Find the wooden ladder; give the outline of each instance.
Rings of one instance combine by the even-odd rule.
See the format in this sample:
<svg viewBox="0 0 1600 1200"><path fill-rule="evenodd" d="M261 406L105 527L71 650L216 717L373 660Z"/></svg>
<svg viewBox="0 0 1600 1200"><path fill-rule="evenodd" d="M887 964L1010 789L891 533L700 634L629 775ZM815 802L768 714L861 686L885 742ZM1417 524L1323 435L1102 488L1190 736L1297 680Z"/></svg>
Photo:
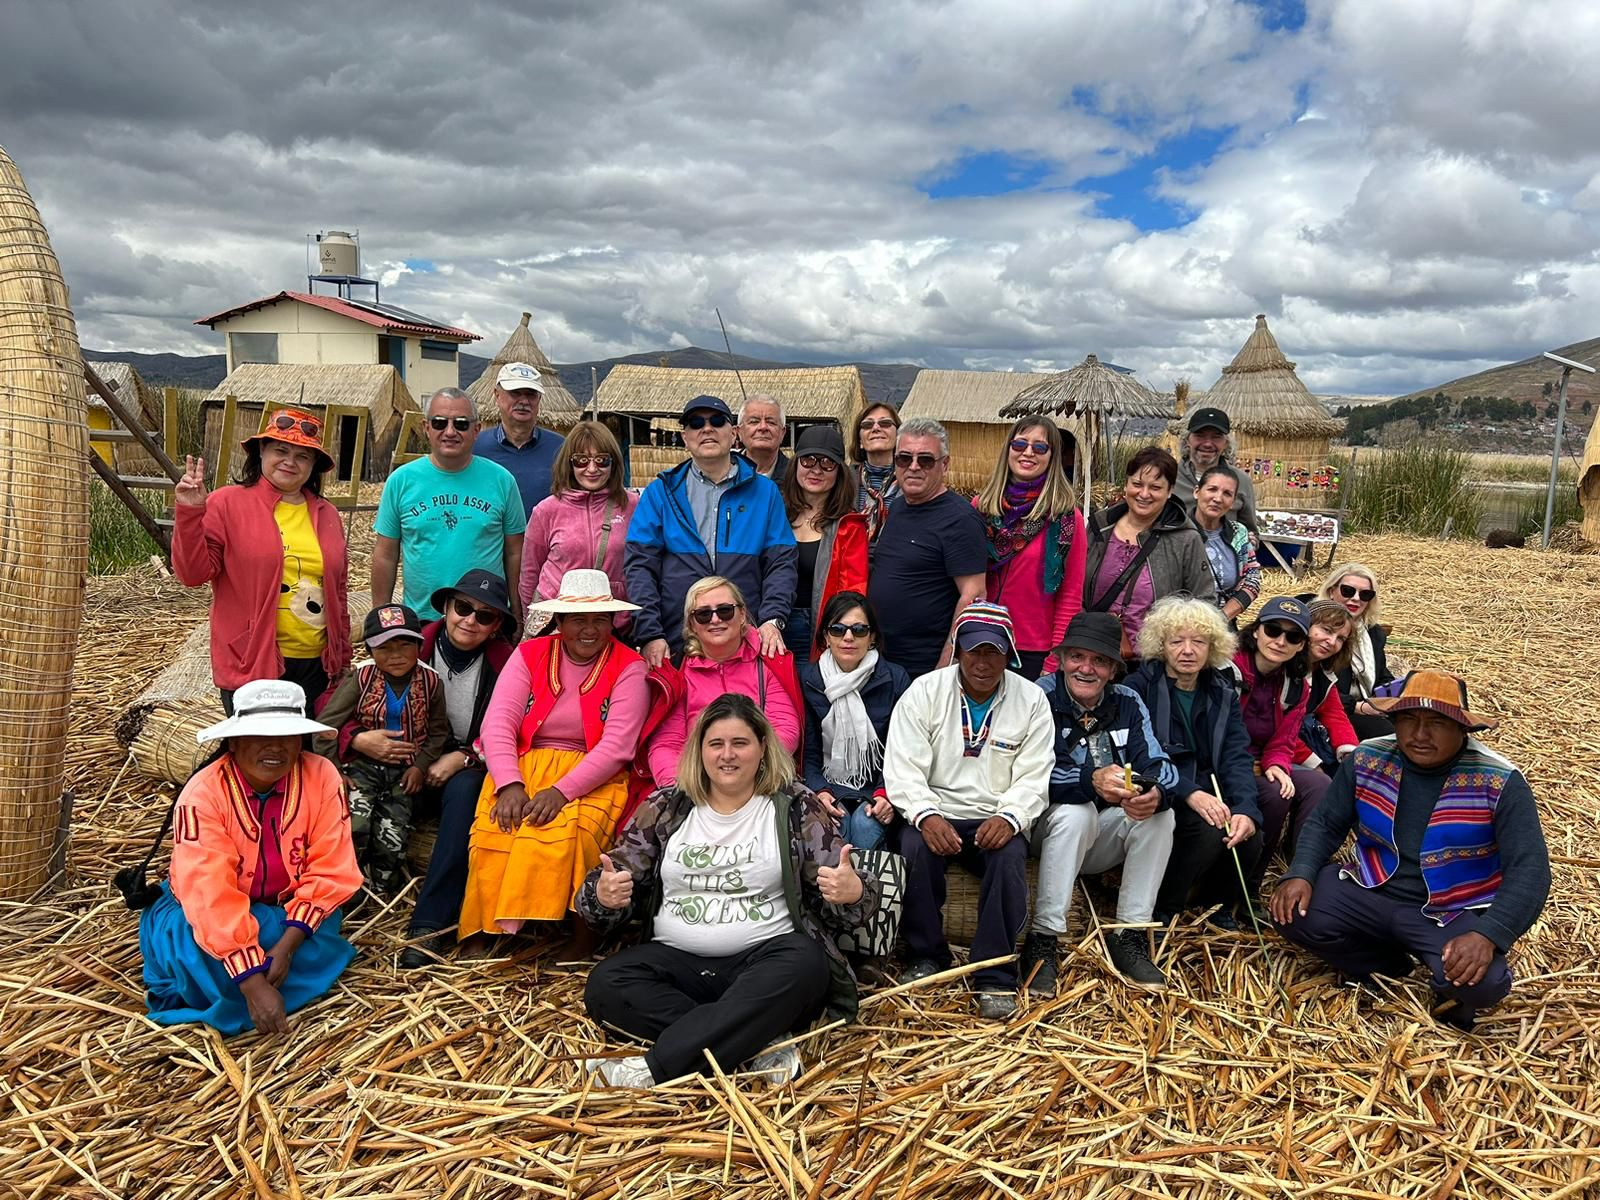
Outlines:
<svg viewBox="0 0 1600 1200"><path fill-rule="evenodd" d="M143 421L118 396L115 389L105 383L89 363L84 362L84 375L89 388L102 399L120 428L89 430L89 442L137 443L150 455L164 472L165 476L144 476L122 475L112 466L106 464L91 446L88 452L89 464L109 489L128 509L170 562L172 516L154 517L131 489L158 489L171 492L183 473L166 452L156 433L143 428Z"/></svg>

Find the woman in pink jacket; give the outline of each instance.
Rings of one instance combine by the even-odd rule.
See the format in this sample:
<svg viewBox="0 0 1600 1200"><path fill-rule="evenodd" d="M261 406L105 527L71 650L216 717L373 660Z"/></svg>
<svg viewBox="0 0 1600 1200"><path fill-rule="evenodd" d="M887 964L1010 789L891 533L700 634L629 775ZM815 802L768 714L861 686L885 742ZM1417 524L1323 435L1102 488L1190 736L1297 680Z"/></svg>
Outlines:
<svg viewBox="0 0 1600 1200"><path fill-rule="evenodd" d="M1023 676L1031 680L1054 670L1053 649L1059 645L1072 616L1082 608L1087 537L1072 485L1067 478L1062 434L1052 420L1031 416L1017 420L1001 447L998 461L984 489L972 501L983 520L990 552L985 591L988 601L1004 604L1010 612Z"/></svg>
<svg viewBox="0 0 1600 1200"><path fill-rule="evenodd" d="M649 766L657 787L674 786L679 762L689 732L703 709L713 700L726 693L740 693L756 699L790 756L798 753L802 727L797 670L793 655L786 653L768 658L761 656L759 636L749 622L745 598L738 587L723 577L711 576L697 581L687 592L684 613L683 699L670 710L646 746Z"/></svg>
<svg viewBox="0 0 1600 1200"><path fill-rule="evenodd" d="M245 461L238 484L206 495L204 459L187 457L185 474L175 487L172 561L175 575L186 586L212 585L210 622L212 670L225 713L232 714L233 691L253 679L284 679L300 684L313 708L351 661L350 621L347 604L347 549L337 510L321 496L321 477L335 463L322 446L322 419L300 409L282 409L270 414L262 431L244 440Z"/></svg>
<svg viewBox="0 0 1600 1200"><path fill-rule="evenodd" d="M570 431L553 464L551 495L535 506L527 524L519 588L524 607L559 595L563 576L570 570L603 570L611 581L611 593L617 600L627 600L622 566L628 525L639 499L624 487L621 450L612 432L598 421L581 421ZM620 632L631 624L631 612L618 612L614 625Z"/></svg>

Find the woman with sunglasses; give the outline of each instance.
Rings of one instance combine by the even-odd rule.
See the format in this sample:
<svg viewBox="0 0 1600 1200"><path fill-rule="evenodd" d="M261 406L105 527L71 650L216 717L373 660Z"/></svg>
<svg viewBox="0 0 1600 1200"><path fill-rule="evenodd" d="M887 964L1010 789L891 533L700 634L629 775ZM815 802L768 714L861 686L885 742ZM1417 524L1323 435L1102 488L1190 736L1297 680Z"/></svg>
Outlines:
<svg viewBox="0 0 1600 1200"><path fill-rule="evenodd" d="M870 533L868 516L855 509L857 487L846 469L842 436L831 426L807 427L797 441L792 468L785 473L780 489L798 548L798 580L794 604L783 630L785 643L792 655L810 654L817 616L832 595L842 590L866 591Z"/></svg>
<svg viewBox="0 0 1600 1200"><path fill-rule="evenodd" d="M1258 889L1267 861L1281 839L1293 811L1293 829L1296 833L1324 796L1330 781L1325 774L1296 764L1301 724L1307 710L1311 664L1309 648L1310 617L1308 606L1292 596L1279 596L1266 601L1256 619L1241 632L1233 663L1238 677L1242 713L1256 770L1257 800L1263 816L1261 852L1250 882Z"/></svg>
<svg viewBox="0 0 1600 1200"><path fill-rule="evenodd" d="M428 767L426 803L438 802L439 826L423 884L419 892L399 965L403 970L424 966L447 953L455 938L442 932L457 923L467 879L469 837L487 766L474 748L497 681L518 642L518 626L504 581L490 571L472 570L452 588L439 589L431 599L444 616L423 626L419 660L431 666L443 685L446 714L450 730L443 753Z"/></svg>
<svg viewBox="0 0 1600 1200"><path fill-rule="evenodd" d="M321 496L321 479L335 462L322 446L322 420L303 409L281 409L267 416L262 430L242 441L245 458L238 482L206 495L204 458L186 457L184 476L175 484L172 562L175 575L188 587L211 583L210 650L214 683L220 689L223 711L231 715L233 690L255 679L287 679L300 685L315 712L330 683L348 667L352 656L347 591L347 546L337 510Z"/></svg>
<svg viewBox="0 0 1600 1200"><path fill-rule="evenodd" d="M1232 467L1219 463L1203 470L1196 484L1193 506L1193 519L1203 535L1206 554L1216 585L1217 600L1224 616L1231 621L1250 608L1260 594L1261 570L1247 528L1230 517L1239 488L1239 477Z"/></svg>
<svg viewBox="0 0 1600 1200"><path fill-rule="evenodd" d="M799 680L806 721L803 761L803 780L841 825L845 842L864 850L881 847L895 812L887 797L882 770L884 746L893 709L911 683L904 670L880 655L877 612L860 591L839 591L826 602L816 637L817 660L800 667Z"/></svg>
<svg viewBox="0 0 1600 1200"><path fill-rule="evenodd" d="M576 889L611 844L629 799L629 771L651 710L643 658L613 637L614 615L635 607L611 596L604 572L579 568L564 576L557 595L540 603L529 616L534 621L554 617L555 632L523 641L502 670L482 722L481 743L488 770L470 830L467 878L457 936L517 932L525 921L558 921L567 916Z"/></svg>
<svg viewBox="0 0 1600 1200"><path fill-rule="evenodd" d="M785 653L772 658L761 655L759 634L749 621L745 596L735 584L720 576L708 576L690 586L684 602L682 635L686 652L680 669L684 687L647 744L647 759L656 787L672 787L690 729L706 706L724 693L737 693L756 698L777 733L784 750L796 755L801 739L799 690L795 656Z"/></svg>
<svg viewBox="0 0 1600 1200"><path fill-rule="evenodd" d="M1336 601L1315 599L1310 593L1297 597L1309 605L1310 623L1308 643L1311 666L1308 682L1307 712L1302 724L1297 760L1302 766L1323 771L1331 778L1344 758L1355 749L1360 739L1345 712L1337 686L1337 676L1348 669L1353 651L1353 638L1357 623L1345 607Z"/></svg>
<svg viewBox="0 0 1600 1200"><path fill-rule="evenodd" d="M889 404L875 404L867 407L856 420L851 446L852 478L856 486L855 509L868 514L874 538L889 504L899 491L896 479L894 456L901 419L896 409Z"/></svg>
<svg viewBox="0 0 1600 1200"><path fill-rule="evenodd" d="M1344 563L1334 567L1324 581L1318 596L1340 602L1356 621L1351 663L1338 675L1339 692L1353 727L1362 740L1392 734L1394 725L1370 701L1376 689L1394 679L1386 658L1386 645L1390 627L1379 624L1380 603L1376 576L1372 569L1359 563Z"/></svg>
<svg viewBox="0 0 1600 1200"><path fill-rule="evenodd" d="M527 523L519 591L524 606L556 595L567 570L596 569L606 572L614 597L627 600L623 563L629 521L637 507L639 497L624 487L621 450L612 432L599 422L586 419L573 427L553 462L551 494L536 505ZM632 616L620 612L615 619L618 633L628 630Z"/></svg>
<svg viewBox="0 0 1600 1200"><path fill-rule="evenodd" d="M1018 419L1002 444L995 468L972 504L983 518L988 545L987 600L1005 605L1010 613L1023 676L1031 680L1054 668L1053 649L1059 645L1072 616L1081 610L1088 537L1073 488L1066 475L1062 436L1055 423L1034 416Z"/></svg>

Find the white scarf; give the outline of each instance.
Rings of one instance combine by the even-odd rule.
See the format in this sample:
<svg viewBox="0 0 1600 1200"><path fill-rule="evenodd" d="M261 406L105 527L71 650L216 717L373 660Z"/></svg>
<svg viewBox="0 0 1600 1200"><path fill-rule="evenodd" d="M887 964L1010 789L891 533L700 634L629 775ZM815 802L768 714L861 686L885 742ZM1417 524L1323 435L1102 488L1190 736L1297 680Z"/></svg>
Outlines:
<svg viewBox="0 0 1600 1200"><path fill-rule="evenodd" d="M1375 685L1375 657L1373 645L1368 628L1364 622L1358 622L1351 665L1353 682L1352 692L1359 698L1368 698L1372 696Z"/></svg>
<svg viewBox="0 0 1600 1200"><path fill-rule="evenodd" d="M878 651L868 650L858 667L848 672L841 669L829 650L820 657L819 666L829 709L820 724L825 757L824 774L828 780L858 790L865 787L881 766L883 758L882 744L860 697L860 690L872 676L879 659Z"/></svg>

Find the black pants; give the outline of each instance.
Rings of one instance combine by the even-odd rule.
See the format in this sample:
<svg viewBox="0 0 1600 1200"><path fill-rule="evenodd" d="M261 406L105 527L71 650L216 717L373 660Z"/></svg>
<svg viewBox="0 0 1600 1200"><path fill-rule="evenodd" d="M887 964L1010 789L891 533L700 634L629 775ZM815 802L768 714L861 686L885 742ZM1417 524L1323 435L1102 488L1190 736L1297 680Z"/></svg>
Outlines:
<svg viewBox="0 0 1600 1200"><path fill-rule="evenodd" d="M1029 844L1024 836L1016 835L998 852L979 849L973 840L981 820L951 820L950 824L963 841L960 854L948 859L928 848L920 832L908 824L900 826L899 845L906 862L907 878L900 931L912 959L926 959L947 968L953 960L943 927L947 864L953 862L980 878L977 928L970 949L970 960L977 961L1013 954L1029 911L1026 866ZM972 983L979 990L1014 990L1017 985L1017 965L1015 961L975 972Z"/></svg>
<svg viewBox="0 0 1600 1200"><path fill-rule="evenodd" d="M446 782L440 792L440 811L437 835L411 921L411 932L444 929L458 923L468 874L469 837L486 771L480 768L467 768L458 772Z"/></svg>
<svg viewBox="0 0 1600 1200"><path fill-rule="evenodd" d="M1044 662L1049 656L1051 652L1047 650L1037 651L1019 651L1020 669L1011 668L1017 673L1031 682L1039 679L1043 671Z"/></svg>
<svg viewBox="0 0 1600 1200"><path fill-rule="evenodd" d="M724 1071L733 1071L775 1040L805 1028L823 1009L831 974L826 952L806 934L797 931L764 941L734 956L706 958L654 941L627 948L593 967L585 989L585 1004L591 1019L654 1045L644 1056L657 1083L710 1070L705 1051L709 1050Z"/></svg>
<svg viewBox="0 0 1600 1200"><path fill-rule="evenodd" d="M307 705L307 716L313 716L316 703L328 688L329 680L319 657L306 659L284 658L284 670L281 679L299 684L305 692ZM226 716L233 716L233 689L220 689L221 706Z"/></svg>
<svg viewBox="0 0 1600 1200"><path fill-rule="evenodd" d="M1201 907L1222 904L1232 907L1244 899L1233 854L1224 845L1224 833L1208 823L1183 800L1174 803L1175 823L1171 853L1156 901L1157 910L1164 913L1178 913L1191 905ZM1251 878L1263 847L1263 837L1260 830L1237 848L1245 879Z"/></svg>

